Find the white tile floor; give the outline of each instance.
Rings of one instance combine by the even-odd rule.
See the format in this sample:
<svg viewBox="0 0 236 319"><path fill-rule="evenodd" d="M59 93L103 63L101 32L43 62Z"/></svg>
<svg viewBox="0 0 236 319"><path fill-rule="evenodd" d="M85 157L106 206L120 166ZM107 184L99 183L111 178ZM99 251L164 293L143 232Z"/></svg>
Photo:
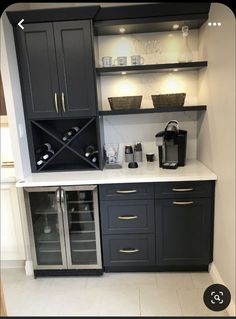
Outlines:
<svg viewBox="0 0 236 319"><path fill-rule="evenodd" d="M96 277L59 277L37 278L36 281L33 277L25 276L24 269L4 269L1 276L3 285L7 310L9 316L214 316L227 316L226 311L218 312L214 312L206 308L203 302L202 296L204 291L212 282L209 273L106 273L102 276Z"/></svg>

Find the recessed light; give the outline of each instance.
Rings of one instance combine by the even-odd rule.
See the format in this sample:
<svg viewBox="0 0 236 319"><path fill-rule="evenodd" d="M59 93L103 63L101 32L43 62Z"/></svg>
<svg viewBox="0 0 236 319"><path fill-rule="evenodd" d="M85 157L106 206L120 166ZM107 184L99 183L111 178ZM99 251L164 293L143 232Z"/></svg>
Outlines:
<svg viewBox="0 0 236 319"><path fill-rule="evenodd" d="M218 26L221 26L221 22L218 22Z"/></svg>
<svg viewBox="0 0 236 319"><path fill-rule="evenodd" d="M177 30L179 27L179 25L177 24L175 24L171 27L175 30Z"/></svg>
<svg viewBox="0 0 236 319"><path fill-rule="evenodd" d="M176 72L178 71L178 68L174 68L173 71Z"/></svg>
<svg viewBox="0 0 236 319"><path fill-rule="evenodd" d="M212 26L212 23L210 22L209 21L208 26Z"/></svg>
<svg viewBox="0 0 236 319"><path fill-rule="evenodd" d="M122 27L122 28L119 29L120 33L124 33L126 30L126 29Z"/></svg>
<svg viewBox="0 0 236 319"><path fill-rule="evenodd" d="M126 75L128 73L124 71L121 72L122 75Z"/></svg>
<svg viewBox="0 0 236 319"><path fill-rule="evenodd" d="M216 26L216 22L213 22L213 26Z"/></svg>

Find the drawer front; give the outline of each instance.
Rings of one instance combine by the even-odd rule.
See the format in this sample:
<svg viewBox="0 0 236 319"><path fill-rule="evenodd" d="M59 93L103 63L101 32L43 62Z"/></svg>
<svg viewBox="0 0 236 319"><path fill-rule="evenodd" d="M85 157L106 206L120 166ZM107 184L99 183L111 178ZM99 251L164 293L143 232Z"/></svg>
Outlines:
<svg viewBox="0 0 236 319"><path fill-rule="evenodd" d="M154 200L135 200L113 201L104 201L100 202L100 214L102 229L103 234L110 234L133 233L150 233L154 232L155 228L154 217Z"/></svg>
<svg viewBox="0 0 236 319"><path fill-rule="evenodd" d="M155 186L155 198L179 198L186 197L184 198L195 197L209 197L212 195L212 191L214 188L214 181L204 181L190 182L186 181L188 182L170 182L156 183Z"/></svg>
<svg viewBox="0 0 236 319"><path fill-rule="evenodd" d="M133 234L129 235L107 235L103 236L103 254L104 266L129 266L133 265L135 266L155 265L155 239L154 234L148 234L146 235L142 234L136 235Z"/></svg>
<svg viewBox="0 0 236 319"><path fill-rule="evenodd" d="M151 183L127 183L123 184L113 184L101 185L99 186L100 200L105 200L122 199L120 200L127 199L146 199L153 198L154 196L154 185Z"/></svg>

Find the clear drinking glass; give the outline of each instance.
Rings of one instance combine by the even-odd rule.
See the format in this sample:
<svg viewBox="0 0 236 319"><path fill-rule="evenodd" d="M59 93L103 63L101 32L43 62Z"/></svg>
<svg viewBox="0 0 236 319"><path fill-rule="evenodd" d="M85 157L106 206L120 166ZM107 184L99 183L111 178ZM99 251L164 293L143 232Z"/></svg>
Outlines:
<svg viewBox="0 0 236 319"><path fill-rule="evenodd" d="M117 143L112 143L108 144L105 144L106 159L106 163L109 164L116 164L118 161L119 148L119 144Z"/></svg>

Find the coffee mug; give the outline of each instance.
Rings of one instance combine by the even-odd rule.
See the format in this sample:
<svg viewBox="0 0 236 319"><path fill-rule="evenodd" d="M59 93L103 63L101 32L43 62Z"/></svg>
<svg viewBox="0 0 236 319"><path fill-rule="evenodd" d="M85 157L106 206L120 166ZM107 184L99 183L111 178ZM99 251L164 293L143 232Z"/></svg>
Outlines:
<svg viewBox="0 0 236 319"><path fill-rule="evenodd" d="M102 66L105 67L111 67L112 65L112 57L108 56L104 57L102 57L101 61L102 59Z"/></svg>
<svg viewBox="0 0 236 319"><path fill-rule="evenodd" d="M117 66L126 66L127 64L127 57L125 56L119 56L121 57L116 57L118 58L114 60L114 64Z"/></svg>
<svg viewBox="0 0 236 319"><path fill-rule="evenodd" d="M144 64L144 58L139 55L134 55L132 56L131 57L131 65L139 65Z"/></svg>

